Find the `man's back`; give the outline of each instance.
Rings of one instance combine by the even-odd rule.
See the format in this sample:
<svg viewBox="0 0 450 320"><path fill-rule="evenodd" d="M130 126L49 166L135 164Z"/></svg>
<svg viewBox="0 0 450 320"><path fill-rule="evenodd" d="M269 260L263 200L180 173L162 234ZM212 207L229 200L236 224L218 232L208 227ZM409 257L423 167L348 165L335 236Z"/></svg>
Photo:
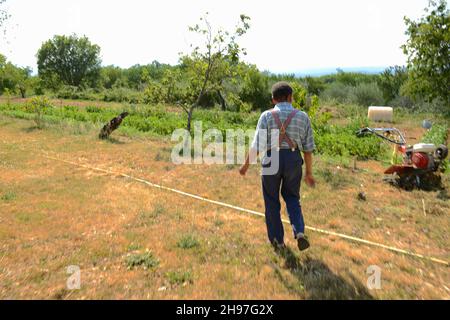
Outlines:
<svg viewBox="0 0 450 320"><path fill-rule="evenodd" d="M286 129L286 134L292 141L296 143L299 149L305 152L309 152L315 149L312 129L309 117L305 112L298 111L292 119ZM267 146L265 143L264 139L259 138L259 146L256 146L258 142L254 140L253 147L255 147L263 153L263 149L268 150L278 147L278 143L277 139L272 139L272 130L278 130L279 128L276 120L272 114L272 110L268 110L263 112L258 122L257 131L263 130L267 130ZM284 123L294 109L291 104L286 102L276 104L273 110L276 112L281 122ZM279 147L283 149L291 148L285 139Z"/></svg>

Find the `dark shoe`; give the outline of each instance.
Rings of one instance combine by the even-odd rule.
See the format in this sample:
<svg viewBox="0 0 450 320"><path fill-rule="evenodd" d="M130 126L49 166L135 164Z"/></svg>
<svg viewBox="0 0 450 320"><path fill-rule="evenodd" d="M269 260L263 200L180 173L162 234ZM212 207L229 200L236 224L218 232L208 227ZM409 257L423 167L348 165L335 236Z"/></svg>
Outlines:
<svg viewBox="0 0 450 320"><path fill-rule="evenodd" d="M300 251L303 251L309 248L310 247L310 243L309 242L305 236L304 236L297 238L298 247Z"/></svg>
<svg viewBox="0 0 450 320"><path fill-rule="evenodd" d="M282 243L280 244L276 241L274 241L271 243L275 251L279 252L284 250L285 248L286 250L286 246L285 243Z"/></svg>

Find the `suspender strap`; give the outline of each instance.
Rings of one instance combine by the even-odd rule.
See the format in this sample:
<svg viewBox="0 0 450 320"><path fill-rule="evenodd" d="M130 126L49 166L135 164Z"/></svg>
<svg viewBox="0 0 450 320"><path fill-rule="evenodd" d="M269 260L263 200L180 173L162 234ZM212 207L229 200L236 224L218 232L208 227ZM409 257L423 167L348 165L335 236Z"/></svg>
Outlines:
<svg viewBox="0 0 450 320"><path fill-rule="evenodd" d="M294 151L296 147L296 143L291 140L286 133L286 130L292 120L298 112L299 110L295 109L289 114L285 122L283 123L282 123L276 110L272 108L271 113L280 131L279 136L279 148L284 140L285 141L287 142L292 151Z"/></svg>

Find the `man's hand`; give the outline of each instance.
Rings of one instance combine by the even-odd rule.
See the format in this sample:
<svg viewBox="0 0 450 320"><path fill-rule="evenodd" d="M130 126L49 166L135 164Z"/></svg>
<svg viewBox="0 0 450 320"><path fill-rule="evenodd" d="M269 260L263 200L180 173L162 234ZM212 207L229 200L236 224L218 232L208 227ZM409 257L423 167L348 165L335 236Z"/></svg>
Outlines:
<svg viewBox="0 0 450 320"><path fill-rule="evenodd" d="M251 163L255 160L258 154L258 152L254 149L252 148L247 156L245 161L243 165L241 167L239 171L242 176L245 176L247 171L248 171L250 164Z"/></svg>
<svg viewBox="0 0 450 320"><path fill-rule="evenodd" d="M315 187L315 180L312 174L306 174L305 179L306 184L310 187L313 188Z"/></svg>
<svg viewBox="0 0 450 320"><path fill-rule="evenodd" d="M239 171L239 173L243 176L245 176L247 171L249 167L249 164L248 163L244 163L241 167Z"/></svg>

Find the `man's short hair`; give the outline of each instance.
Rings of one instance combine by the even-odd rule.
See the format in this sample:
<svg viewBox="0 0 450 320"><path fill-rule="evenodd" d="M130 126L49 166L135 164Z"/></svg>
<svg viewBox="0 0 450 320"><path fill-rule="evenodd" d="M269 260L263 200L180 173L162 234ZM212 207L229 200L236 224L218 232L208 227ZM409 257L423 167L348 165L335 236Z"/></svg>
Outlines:
<svg viewBox="0 0 450 320"><path fill-rule="evenodd" d="M293 94L293 90L289 83L282 81L283 82L278 82L273 85L272 88L272 98L277 101L282 102L287 101L288 96Z"/></svg>

